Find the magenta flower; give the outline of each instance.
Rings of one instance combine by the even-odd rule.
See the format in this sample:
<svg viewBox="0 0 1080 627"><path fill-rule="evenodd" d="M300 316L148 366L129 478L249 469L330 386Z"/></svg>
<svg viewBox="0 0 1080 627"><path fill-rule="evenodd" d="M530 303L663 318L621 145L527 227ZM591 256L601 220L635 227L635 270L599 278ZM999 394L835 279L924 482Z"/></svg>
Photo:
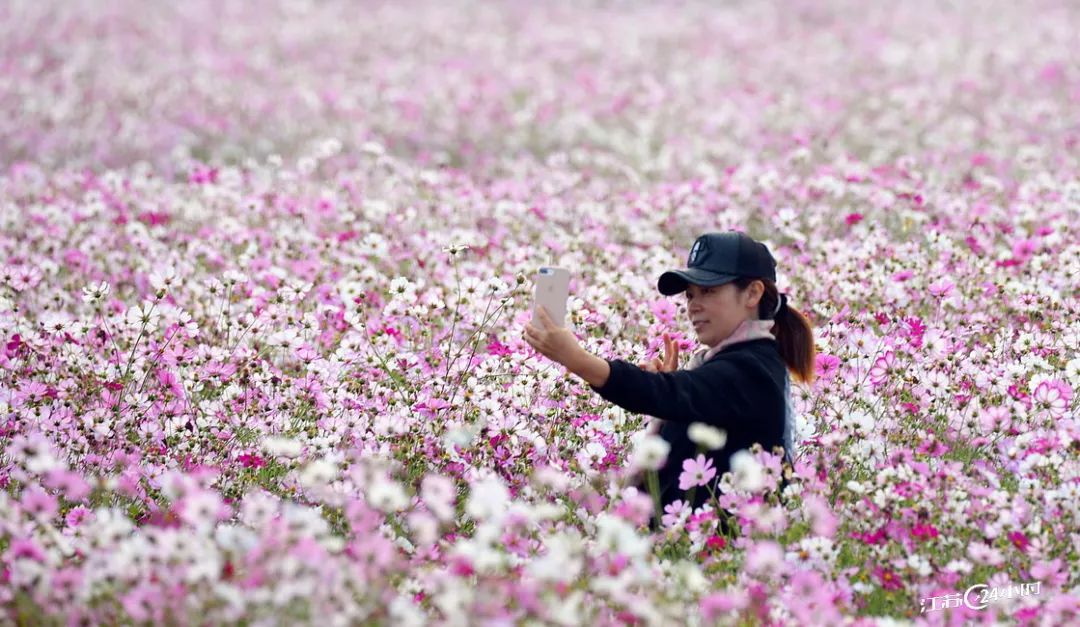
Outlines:
<svg viewBox="0 0 1080 627"><path fill-rule="evenodd" d="M874 577L877 578L881 585L886 590L898 590L903 588L903 583L897 574L893 571L877 565L873 570Z"/></svg>
<svg viewBox="0 0 1080 627"><path fill-rule="evenodd" d="M1016 548L1022 552L1025 552L1030 543L1028 537L1022 532L1018 531L1008 532L1007 536L1009 540Z"/></svg>
<svg viewBox="0 0 1080 627"><path fill-rule="evenodd" d="M918 523L911 528L911 534L915 537L921 540L927 540L935 538L939 535L938 531L932 524Z"/></svg>
<svg viewBox="0 0 1080 627"><path fill-rule="evenodd" d="M703 454L699 454L697 458L684 460L682 467L684 471L680 474L679 481L679 486L680 490L686 490L692 487L703 486L707 484L712 478L716 476L716 470L713 466L712 459L706 458Z"/></svg>

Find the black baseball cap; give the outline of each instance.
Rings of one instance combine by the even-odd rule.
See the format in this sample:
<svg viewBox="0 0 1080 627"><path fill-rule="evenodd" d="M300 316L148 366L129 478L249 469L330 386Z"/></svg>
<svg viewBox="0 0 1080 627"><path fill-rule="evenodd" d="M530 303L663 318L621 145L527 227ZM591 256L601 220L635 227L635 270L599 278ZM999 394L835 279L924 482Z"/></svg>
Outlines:
<svg viewBox="0 0 1080 627"><path fill-rule="evenodd" d="M744 233L733 230L721 233L717 232L703 234L695 240L688 257L686 270L665 271L659 278L657 288L663 295L674 295L683 291L691 284L703 286L720 286L741 277L776 279L776 262L766 245L753 239Z"/></svg>

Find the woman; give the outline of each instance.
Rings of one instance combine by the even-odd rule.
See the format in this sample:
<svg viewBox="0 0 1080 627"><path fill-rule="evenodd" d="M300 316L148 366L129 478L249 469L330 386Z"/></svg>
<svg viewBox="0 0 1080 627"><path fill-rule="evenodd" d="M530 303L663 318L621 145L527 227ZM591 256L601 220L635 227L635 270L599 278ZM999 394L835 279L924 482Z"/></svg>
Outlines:
<svg viewBox="0 0 1080 627"><path fill-rule="evenodd" d="M543 328L528 324L523 337L532 347L586 381L601 397L632 412L650 415L662 421L659 435L671 445L667 460L659 472L662 508L685 496L678 486L684 460L698 456L697 446L688 436L689 425L699 422L726 431L726 446L706 454L712 458L718 477L730 469L731 455L758 442L767 451L782 447L788 460L793 458L789 370L800 382L811 382L814 374L815 350L811 325L801 313L787 305L786 294L779 294L776 287L776 262L766 246L741 232L706 233L695 240L685 269L665 272L659 277L658 290L666 296L686 292L688 318L700 342L708 347L694 356L688 369L677 370L677 346L665 337L665 360L639 366L620 360L605 360L583 350L570 330L555 325L542 309L539 317ZM695 489L693 507L699 507L709 499L708 489Z"/></svg>

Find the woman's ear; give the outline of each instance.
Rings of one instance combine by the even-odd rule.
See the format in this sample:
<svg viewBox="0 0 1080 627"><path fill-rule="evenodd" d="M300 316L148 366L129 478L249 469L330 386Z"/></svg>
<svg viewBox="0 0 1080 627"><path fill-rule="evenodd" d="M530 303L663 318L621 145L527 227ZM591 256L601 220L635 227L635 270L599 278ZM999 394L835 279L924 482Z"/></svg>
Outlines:
<svg viewBox="0 0 1080 627"><path fill-rule="evenodd" d="M765 291L765 287L763 282L759 280L755 280L749 285L747 307L752 308L756 311L759 305Z"/></svg>

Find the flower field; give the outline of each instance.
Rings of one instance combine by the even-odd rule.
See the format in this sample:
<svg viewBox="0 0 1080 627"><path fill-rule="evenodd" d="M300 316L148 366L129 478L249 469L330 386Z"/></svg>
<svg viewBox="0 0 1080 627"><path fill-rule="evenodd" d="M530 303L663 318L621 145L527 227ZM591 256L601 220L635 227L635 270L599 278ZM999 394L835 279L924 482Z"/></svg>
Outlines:
<svg viewBox="0 0 1080 627"><path fill-rule="evenodd" d="M0 5L0 501L0 601L4 625L843 625L1080 624L1080 11L1080 4L1058 0L954 2L525 2L285 0L11 0ZM689 352L697 348L682 300L657 293L658 274L682 266L697 234L734 228L767 242L778 259L778 287L815 324L818 378L792 387L798 459L785 470L776 451L748 450L723 478L691 460L681 483L716 496L704 510L670 506L651 532L652 498L628 485L664 453L638 416L611 405L523 341L535 268L552 263L571 269L570 324L586 349L602 357L639 363L657 355L668 332ZM1039 591L943 605L929 599L1036 582Z"/></svg>

